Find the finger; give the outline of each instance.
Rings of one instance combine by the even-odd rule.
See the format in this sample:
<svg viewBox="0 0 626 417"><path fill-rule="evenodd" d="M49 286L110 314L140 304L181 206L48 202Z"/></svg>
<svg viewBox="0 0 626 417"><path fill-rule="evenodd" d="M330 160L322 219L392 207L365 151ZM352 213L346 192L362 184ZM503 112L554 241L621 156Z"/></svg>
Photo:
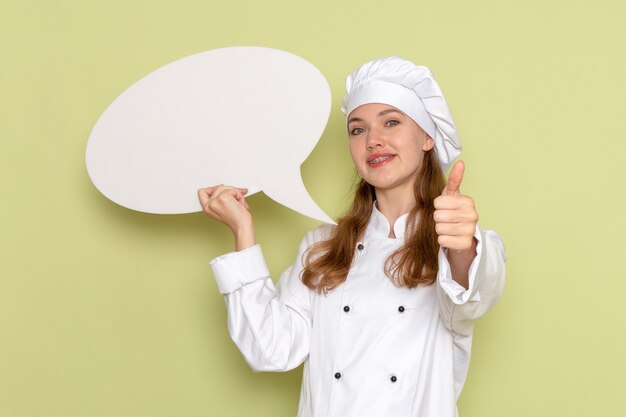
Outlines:
<svg viewBox="0 0 626 417"><path fill-rule="evenodd" d="M211 196L211 201L219 202L223 202L234 199L238 201L241 198L243 198L243 194L238 188L227 186L219 186Z"/></svg>
<svg viewBox="0 0 626 417"><path fill-rule="evenodd" d="M198 191L198 196L200 200L202 206L205 207L209 200L211 196L219 186L213 186L209 187L201 188Z"/></svg>
<svg viewBox="0 0 626 417"><path fill-rule="evenodd" d="M198 189L198 194L202 194L211 195L219 186L209 186L211 187L206 187Z"/></svg>
<svg viewBox="0 0 626 417"><path fill-rule="evenodd" d="M447 223L437 223L435 226L435 230L438 236L449 236L453 235L451 228L451 224Z"/></svg>
<svg viewBox="0 0 626 417"><path fill-rule="evenodd" d="M441 247L457 251L464 251L472 248L473 243L472 238L451 236L444 235L438 237L438 242Z"/></svg>
<svg viewBox="0 0 626 417"><path fill-rule="evenodd" d="M202 188L198 190L198 194L202 199L206 198L204 197L213 198L217 197L222 191L227 190L237 190L243 194L247 194L248 190L247 188L240 188L229 186L222 184L220 185Z"/></svg>
<svg viewBox="0 0 626 417"><path fill-rule="evenodd" d="M230 195L233 195L231 191L234 191L243 195L247 194L248 190L247 188L242 188L226 185L221 185L217 187L214 187L214 195L211 195L212 198L214 198L218 195L225 191L229 191Z"/></svg>
<svg viewBox="0 0 626 417"><path fill-rule="evenodd" d="M230 188L223 185L218 185L220 186L210 187L207 191L206 196L203 200L203 208L206 214L214 217L220 215L218 214L221 210L220 207L223 207L225 201L229 196L229 192Z"/></svg>
<svg viewBox="0 0 626 417"><path fill-rule="evenodd" d="M455 224L465 223L474 225L478 222L479 216L475 211L444 210L436 210L433 216L436 224L440 223L444 224L448 223Z"/></svg>
<svg viewBox="0 0 626 417"><path fill-rule="evenodd" d="M442 195L460 195L460 186L463 178L464 170L464 162L460 160L455 163L450 172L448 179L448 183L444 189Z"/></svg>
<svg viewBox="0 0 626 417"><path fill-rule="evenodd" d="M248 191L248 188L235 188L236 191L235 198L239 203L241 203L243 207L247 210L250 208L245 200L245 197Z"/></svg>
<svg viewBox="0 0 626 417"><path fill-rule="evenodd" d="M465 237L469 239L474 235L475 228L475 224L469 223L437 223L435 226L436 233L440 236L444 236Z"/></svg>
<svg viewBox="0 0 626 417"><path fill-rule="evenodd" d="M433 215L433 217L436 223L454 223L462 221L459 217L457 210L436 210Z"/></svg>
<svg viewBox="0 0 626 417"><path fill-rule="evenodd" d="M433 202L435 209L474 209L475 205L474 201L471 197L462 195L443 195L436 198Z"/></svg>
<svg viewBox="0 0 626 417"><path fill-rule="evenodd" d="M221 184L221 185L202 188L198 190L198 194L201 205L206 214L215 215L215 211L216 205L223 205L228 198L233 198L240 203L249 190L246 188L239 188ZM242 205L247 209L249 208L245 200Z"/></svg>
<svg viewBox="0 0 626 417"><path fill-rule="evenodd" d="M239 201L247 210L248 206L247 203L245 200L245 195L247 190L243 189L246 191L241 191L237 192L236 196L235 196L238 202Z"/></svg>

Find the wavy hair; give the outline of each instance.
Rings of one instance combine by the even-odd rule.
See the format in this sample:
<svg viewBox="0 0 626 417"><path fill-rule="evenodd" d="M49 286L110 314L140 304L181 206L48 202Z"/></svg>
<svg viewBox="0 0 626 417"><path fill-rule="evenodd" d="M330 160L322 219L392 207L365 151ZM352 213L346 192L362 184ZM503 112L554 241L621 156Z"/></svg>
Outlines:
<svg viewBox="0 0 626 417"><path fill-rule="evenodd" d="M416 206L409 212L406 224L404 245L389 256L386 260L384 268L386 274L397 286L412 288L422 285L430 285L435 281L438 270L438 256L439 246L435 229L434 212L434 199L440 195L445 185L445 179L433 148L425 153L415 181L414 191ZM307 249L303 256L304 266L302 281L307 287L320 293L326 294L335 289L345 281L352 264L357 243L363 237L372 212L375 199L375 188L362 179L357 184L353 204L339 220L328 240L318 242Z"/></svg>

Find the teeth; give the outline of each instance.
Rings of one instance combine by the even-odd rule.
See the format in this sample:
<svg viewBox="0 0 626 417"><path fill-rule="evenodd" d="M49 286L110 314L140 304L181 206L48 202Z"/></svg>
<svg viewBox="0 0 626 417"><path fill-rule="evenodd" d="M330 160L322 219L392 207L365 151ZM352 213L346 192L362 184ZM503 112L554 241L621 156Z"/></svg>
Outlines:
<svg viewBox="0 0 626 417"><path fill-rule="evenodd" d="M368 162L370 164L375 164L386 160L392 157L393 156L387 155L389 156L382 156L374 159Z"/></svg>

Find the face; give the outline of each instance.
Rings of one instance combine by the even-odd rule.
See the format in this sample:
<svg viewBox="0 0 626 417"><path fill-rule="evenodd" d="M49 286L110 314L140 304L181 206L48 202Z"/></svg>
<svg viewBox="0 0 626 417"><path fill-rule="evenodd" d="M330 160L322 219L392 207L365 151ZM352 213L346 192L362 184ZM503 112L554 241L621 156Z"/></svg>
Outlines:
<svg viewBox="0 0 626 417"><path fill-rule="evenodd" d="M357 171L364 180L379 190L406 189L407 192L412 192L416 175L421 165L425 151L431 150L435 143L411 118L396 108L387 104L371 103L357 107L348 115L349 148Z"/></svg>

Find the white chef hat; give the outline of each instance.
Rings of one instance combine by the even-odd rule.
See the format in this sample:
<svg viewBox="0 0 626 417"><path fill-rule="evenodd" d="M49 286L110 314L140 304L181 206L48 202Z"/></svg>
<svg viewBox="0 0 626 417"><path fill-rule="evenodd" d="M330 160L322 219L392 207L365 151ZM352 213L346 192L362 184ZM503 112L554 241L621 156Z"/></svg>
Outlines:
<svg viewBox="0 0 626 417"><path fill-rule="evenodd" d="M363 65L346 78L346 91L341 110L347 116L356 108L364 104L373 103L387 104L396 107L411 118L434 140L438 158L444 170L448 168L461 151L461 144L449 109L442 92L433 75L427 67L417 66L411 62L399 57L393 56L369 62Z"/></svg>

